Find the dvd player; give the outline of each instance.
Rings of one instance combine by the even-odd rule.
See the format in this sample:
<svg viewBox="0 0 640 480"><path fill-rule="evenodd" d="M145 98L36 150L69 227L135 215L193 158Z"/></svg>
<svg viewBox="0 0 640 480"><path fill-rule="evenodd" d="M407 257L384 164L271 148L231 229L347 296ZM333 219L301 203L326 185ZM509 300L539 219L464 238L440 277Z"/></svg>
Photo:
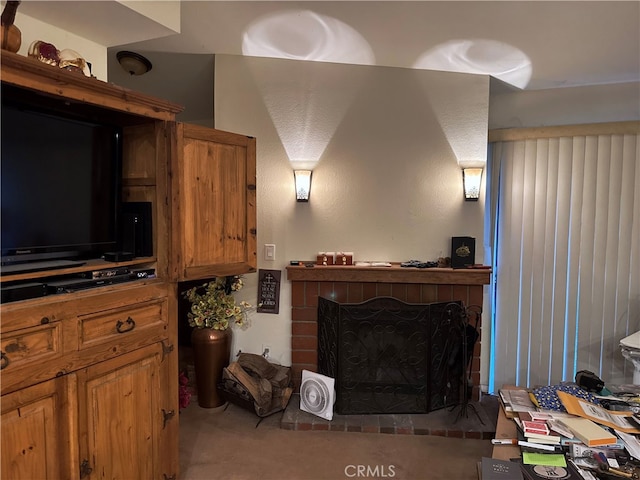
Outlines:
<svg viewBox="0 0 640 480"><path fill-rule="evenodd" d="M50 294L68 293L95 287L125 282L135 279L131 274L127 273L128 274L116 275L110 277L94 278L89 279L85 278L77 278L60 280L47 282L47 287Z"/></svg>
<svg viewBox="0 0 640 480"><path fill-rule="evenodd" d="M41 297L47 295L47 289L46 284L39 282L30 282L26 283L22 283L8 286L2 285L0 289L1 293L1 298L0 303L4 303Z"/></svg>

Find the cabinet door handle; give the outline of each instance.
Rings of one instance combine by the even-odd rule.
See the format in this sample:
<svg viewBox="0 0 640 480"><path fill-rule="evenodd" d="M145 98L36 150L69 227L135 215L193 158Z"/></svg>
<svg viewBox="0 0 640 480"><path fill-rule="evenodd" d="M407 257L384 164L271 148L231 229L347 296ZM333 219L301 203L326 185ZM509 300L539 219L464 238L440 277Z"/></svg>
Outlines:
<svg viewBox="0 0 640 480"><path fill-rule="evenodd" d="M120 333L125 333L131 331L135 328L136 324L134 320L130 317L128 317L126 321L124 321L118 320L116 327L117 332Z"/></svg>
<svg viewBox="0 0 640 480"><path fill-rule="evenodd" d="M163 409L162 408L163 418L163 429L166 428L167 422L175 416L175 410L171 410L167 411Z"/></svg>
<svg viewBox="0 0 640 480"><path fill-rule="evenodd" d="M0 370L2 370L8 366L10 362L9 358L8 357L5 353L6 352L0 352Z"/></svg>
<svg viewBox="0 0 640 480"><path fill-rule="evenodd" d="M164 340L161 341L162 347L162 357L161 361L164 361L166 355L174 351L174 347L171 343L171 345L165 345L165 344Z"/></svg>

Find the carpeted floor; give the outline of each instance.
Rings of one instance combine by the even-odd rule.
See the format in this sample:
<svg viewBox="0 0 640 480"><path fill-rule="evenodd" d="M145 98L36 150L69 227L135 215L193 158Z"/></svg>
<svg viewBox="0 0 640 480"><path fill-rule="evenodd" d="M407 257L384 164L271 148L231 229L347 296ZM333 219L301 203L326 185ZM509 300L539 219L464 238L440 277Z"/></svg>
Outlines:
<svg viewBox="0 0 640 480"><path fill-rule="evenodd" d="M322 430L289 430L281 428L282 413L265 418L256 426L259 417L233 404L217 409L205 409L199 407L193 398L190 406L180 412L180 459L182 480L327 480L359 478L382 478L402 480L477 480L477 462L484 456L491 456L492 446L489 439L456 438L430 435L415 435Z"/></svg>

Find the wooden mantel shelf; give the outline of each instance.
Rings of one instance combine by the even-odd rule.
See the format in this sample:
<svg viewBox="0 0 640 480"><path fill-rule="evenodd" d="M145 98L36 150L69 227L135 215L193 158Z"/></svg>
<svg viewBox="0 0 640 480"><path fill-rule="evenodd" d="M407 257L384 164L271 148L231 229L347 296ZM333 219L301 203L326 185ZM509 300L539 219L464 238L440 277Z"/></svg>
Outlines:
<svg viewBox="0 0 640 480"><path fill-rule="evenodd" d="M322 266L316 265L312 267L300 266L287 266L287 277L289 281L348 282L398 283L438 284L443 285L490 285L491 269L476 269L426 268L402 267L398 264L393 264L389 267L333 266Z"/></svg>

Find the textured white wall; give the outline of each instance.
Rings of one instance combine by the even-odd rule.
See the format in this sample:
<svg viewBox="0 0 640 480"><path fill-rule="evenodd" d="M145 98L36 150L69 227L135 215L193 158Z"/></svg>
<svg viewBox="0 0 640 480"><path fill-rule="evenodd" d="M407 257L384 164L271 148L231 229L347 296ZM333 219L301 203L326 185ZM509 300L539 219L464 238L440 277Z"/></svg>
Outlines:
<svg viewBox="0 0 640 480"><path fill-rule="evenodd" d="M310 260L320 251L354 251L356 260L401 261L412 259L431 260L450 254L450 236L475 236L477 243L476 261L482 262L483 214L484 202L464 202L459 162L482 163L486 160L489 78L484 76L378 67L217 55L215 70L215 127L257 137L258 219L258 268L283 270L279 315L253 314L251 329L236 332L234 350L257 352L267 343L278 362L290 363L290 288L285 269L290 260ZM293 180L294 158L314 164L310 203L295 203ZM255 303L257 274L247 275L246 299ZM264 261L263 244L276 243L276 262Z"/></svg>

